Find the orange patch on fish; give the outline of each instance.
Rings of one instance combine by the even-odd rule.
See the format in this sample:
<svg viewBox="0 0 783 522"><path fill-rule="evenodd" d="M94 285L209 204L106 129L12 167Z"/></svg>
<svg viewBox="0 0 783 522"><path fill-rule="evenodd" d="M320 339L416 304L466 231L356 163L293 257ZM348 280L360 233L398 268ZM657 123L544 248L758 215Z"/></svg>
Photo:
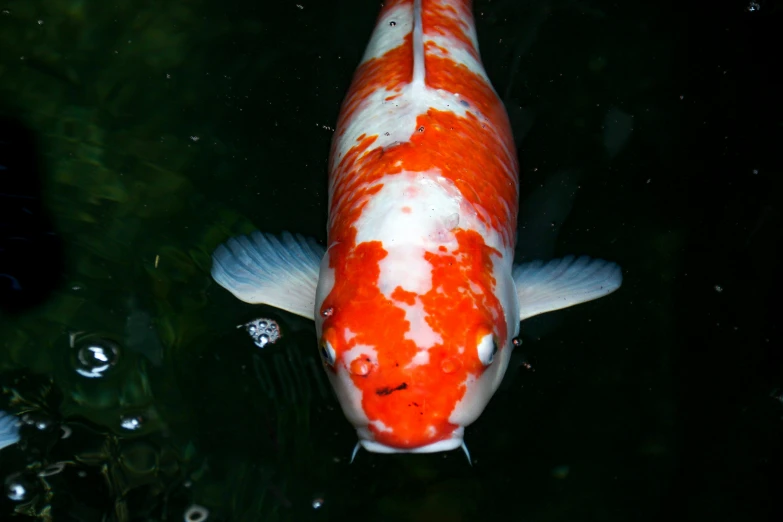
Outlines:
<svg viewBox="0 0 783 522"><path fill-rule="evenodd" d="M424 36L442 36L450 38L453 44L461 44L475 59L479 60L479 55L467 33L469 26L464 22L465 14L471 13L471 1L463 1L462 14L452 5L448 5L435 0L422 0L422 24Z"/></svg>
<svg viewBox="0 0 783 522"><path fill-rule="evenodd" d="M424 127L425 132L413 132L409 141L384 150L380 148L370 149L369 138L351 148L337 167L335 178L341 181L335 185L330 212L330 216L340 216L339 220L333 220L329 232L336 240L347 236L347 227L353 226L372 191L380 190L379 181L385 176L398 174L404 170L416 172L439 170L441 176L451 181L461 192L466 202L484 211L480 218L485 221L487 226L497 231L508 245L513 245L518 192L515 164L510 165L504 160L508 155L493 129L470 114L464 118L451 113L430 109L427 113L419 116L416 123L417 128Z"/></svg>
<svg viewBox="0 0 783 522"><path fill-rule="evenodd" d="M406 36L403 44L389 51L379 58L373 58L361 64L355 73L347 96L343 104L338 120L338 128L346 129L344 123L353 117L363 100L379 88L384 88L392 92L411 81L413 72L413 62L412 33Z"/></svg>
<svg viewBox="0 0 783 522"><path fill-rule="evenodd" d="M395 299L411 304L415 294L397 288L388 300L378 288L379 263L387 254L378 242L352 243L336 245L330 251L330 264L335 270L335 286L322 305L321 311L330 308L334 311L324 322L323 327L341 365L341 355L357 345L377 346L377 367L370 371L357 373L360 363L348 362L353 384L361 393L361 404L377 442L398 448L413 448L447 438L458 427L447 420L465 393L465 383L470 375L479 376L485 368L477 356L477 338L486 331L499 332L499 343L505 343L507 334L501 305L494 293L495 281L492 275L492 257L500 253L485 245L482 237L475 231L457 230L458 249L450 253L427 254L426 258L432 267L432 289L419 296L429 325L443 340L428 349L428 363L414 364L414 357L420 352L414 342L406 337L410 325L405 318L405 311L396 304ZM382 428L393 425L392 431Z"/></svg>

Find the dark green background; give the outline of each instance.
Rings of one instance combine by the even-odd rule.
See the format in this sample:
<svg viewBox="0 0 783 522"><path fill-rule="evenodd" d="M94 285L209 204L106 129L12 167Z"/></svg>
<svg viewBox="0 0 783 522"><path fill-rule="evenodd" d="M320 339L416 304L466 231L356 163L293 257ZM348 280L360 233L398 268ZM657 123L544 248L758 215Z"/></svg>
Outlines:
<svg viewBox="0 0 783 522"><path fill-rule="evenodd" d="M0 108L23 118L39 135L46 168L46 202L66 245L66 280L45 305L24 315L0 317L0 408L35 416L45 427L24 426L21 443L0 453L0 478L23 471L31 493L27 504L0 498L0 520L38 516L46 520L180 520L190 504L205 505L214 521L334 520L391 521L779 520L783 464L783 375L779 322L783 119L779 75L782 7L771 0L749 13L748 2L612 2L604 0L477 0L475 8L481 51L489 76L509 109L519 148L523 207L520 258L587 254L617 261L624 268L624 286L614 295L523 324L524 339L502 387L465 439L476 461L470 468L461 453L383 456L362 452L348 465L355 438L321 372L312 325L286 313L240 303L209 279L210 253L226 237L258 228L268 232L297 231L325 241L327 153L340 104L373 26L379 3L363 0L284 1L4 0L0 7ZM87 380L74 373L69 333L113 339L123 348L118 363L103 379ZM285 333L281 342L261 352L236 325L260 316L275 317ZM132 433L119 427L123 415L141 416L144 427ZM34 473L55 462L66 462L64 472L39 480ZM60 425L73 432L64 440Z"/></svg>

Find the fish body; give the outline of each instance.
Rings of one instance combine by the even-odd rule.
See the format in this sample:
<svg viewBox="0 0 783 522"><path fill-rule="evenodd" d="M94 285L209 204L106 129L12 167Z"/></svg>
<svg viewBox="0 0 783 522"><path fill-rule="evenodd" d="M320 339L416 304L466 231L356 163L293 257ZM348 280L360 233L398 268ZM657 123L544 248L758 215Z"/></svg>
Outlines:
<svg viewBox="0 0 783 522"><path fill-rule="evenodd" d="M513 265L518 207L518 160L507 115L481 64L470 0L387 0L341 109L330 154L328 243L326 251L311 239L284 234L281 239L259 232L230 240L214 252L213 278L242 300L273 305L314 320L323 364L347 419L356 427L360 446L372 452L438 452L463 447L464 428L478 418L502 380L522 319L600 297L620 287L620 267L606 261L574 258L520 265Z"/></svg>
<svg viewBox="0 0 783 522"><path fill-rule="evenodd" d="M518 332L518 310L511 273L518 204L518 165L508 117L480 62L470 1L410 1L386 2L338 117L330 161L329 245L321 271L332 274L319 284L319 313L315 323L323 343L346 363L328 366L329 375L366 448L381 451L392 449L433 451L461 446L463 427L473 421L482 408L475 406L496 389L508 360L507 351L490 367L485 363Z"/></svg>

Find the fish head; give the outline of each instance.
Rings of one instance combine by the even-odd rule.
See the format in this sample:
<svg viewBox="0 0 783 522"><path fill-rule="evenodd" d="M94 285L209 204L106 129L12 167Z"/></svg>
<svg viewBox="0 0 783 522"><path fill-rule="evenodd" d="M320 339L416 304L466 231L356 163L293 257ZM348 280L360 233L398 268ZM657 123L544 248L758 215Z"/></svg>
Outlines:
<svg viewBox="0 0 783 522"><path fill-rule="evenodd" d="M407 245L387 246L378 241L332 245L322 262L316 304L316 326L323 365L348 420L355 426L361 446L370 451L382 453L410 452L423 453L449 450L462 447L464 428L477 419L498 387L508 364L513 338L519 333L518 306L509 263L498 251L485 245L482 236L472 231L457 231L450 245Z"/></svg>

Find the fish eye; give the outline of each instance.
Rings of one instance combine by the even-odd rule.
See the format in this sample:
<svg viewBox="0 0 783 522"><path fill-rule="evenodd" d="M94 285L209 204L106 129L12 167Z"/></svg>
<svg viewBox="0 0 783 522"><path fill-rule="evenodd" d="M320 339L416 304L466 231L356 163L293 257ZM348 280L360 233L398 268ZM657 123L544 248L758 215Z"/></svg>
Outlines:
<svg viewBox="0 0 783 522"><path fill-rule="evenodd" d="M325 340L321 342L320 349L320 354L323 361L330 366L334 365L336 358L336 353L335 351L328 341Z"/></svg>
<svg viewBox="0 0 783 522"><path fill-rule="evenodd" d="M488 334L482 338L477 348L479 360L486 366L489 366L493 361L498 351L498 346L494 334Z"/></svg>

